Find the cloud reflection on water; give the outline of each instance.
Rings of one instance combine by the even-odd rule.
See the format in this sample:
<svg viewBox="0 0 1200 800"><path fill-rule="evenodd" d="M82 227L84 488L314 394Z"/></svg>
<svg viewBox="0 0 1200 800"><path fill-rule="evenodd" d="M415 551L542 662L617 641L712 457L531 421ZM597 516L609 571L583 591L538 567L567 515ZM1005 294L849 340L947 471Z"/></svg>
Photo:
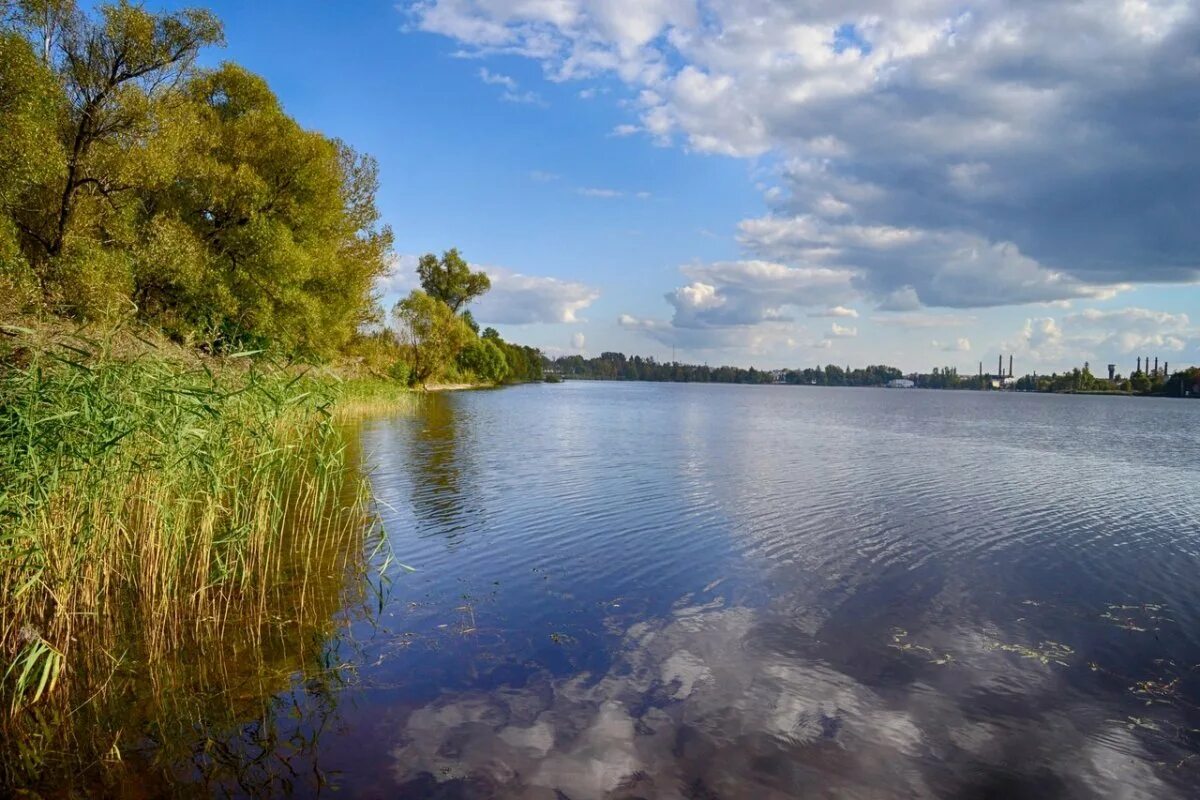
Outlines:
<svg viewBox="0 0 1200 800"><path fill-rule="evenodd" d="M899 685L868 685L822 660L772 646L777 637L763 636L766 612L717 603L678 609L666 619L629 626L611 670L599 677L583 674L559 681L544 674L521 688L447 694L409 714L394 752L394 778L409 790L449 797L597 798L602 797L825 797L1034 796L1152 798L1179 796L1159 775L1149 751L1121 712L1071 700L1056 675L1057 665L998 650L988 630L935 632L924 639L954 654L952 664L934 668L921 657L920 677Z"/></svg>

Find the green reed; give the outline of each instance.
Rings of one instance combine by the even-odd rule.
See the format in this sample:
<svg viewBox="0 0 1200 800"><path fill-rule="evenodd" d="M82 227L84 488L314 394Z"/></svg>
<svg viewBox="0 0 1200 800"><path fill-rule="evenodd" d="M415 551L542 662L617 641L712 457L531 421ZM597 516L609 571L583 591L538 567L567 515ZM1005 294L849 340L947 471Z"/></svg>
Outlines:
<svg viewBox="0 0 1200 800"><path fill-rule="evenodd" d="M367 520L364 488L347 488L347 446L332 423L331 407L337 390L293 370L265 367L237 357L220 364L158 354L150 347L135 355L114 356L109 342L70 334L49 343L23 343L20 329L9 329L9 343L0 349L0 702L9 726L31 708L51 703L74 706L99 696L124 663L154 664L198 643L219 647L234 627L240 642L283 613L299 619L332 568L348 547L362 553ZM327 619L337 603L321 608Z"/></svg>

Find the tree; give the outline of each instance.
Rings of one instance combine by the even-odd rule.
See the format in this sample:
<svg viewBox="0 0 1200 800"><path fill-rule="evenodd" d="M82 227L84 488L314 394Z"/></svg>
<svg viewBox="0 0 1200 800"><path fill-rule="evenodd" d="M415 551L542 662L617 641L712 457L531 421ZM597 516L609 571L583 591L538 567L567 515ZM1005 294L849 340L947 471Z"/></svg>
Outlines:
<svg viewBox="0 0 1200 800"><path fill-rule="evenodd" d="M374 199L378 184L377 164L338 141L304 129L285 113L263 79L229 63L216 70L200 73L187 83L183 140L162 143L176 165L174 178L148 190L149 218L139 227L146 235L135 250L135 298L138 306L167 325L200 332L234 346L248 337L262 336L289 349L324 355L340 347L371 314L373 281L386 270L392 239L390 229L380 225Z"/></svg>
<svg viewBox="0 0 1200 800"><path fill-rule="evenodd" d="M65 4L29 3L23 5L54 7L42 35L48 57L57 29L61 56L55 65L65 87L67 106L64 123L65 169L38 213L17 215L17 225L47 260L61 256L82 198L113 205L119 195L133 188L119 169L123 151L150 133L154 105L162 94L170 92L191 67L201 47L222 41L222 26L208 10L187 9L171 14L153 14L125 1L100 7L98 20L65 10Z"/></svg>
<svg viewBox="0 0 1200 800"><path fill-rule="evenodd" d="M472 272L455 247L444 252L440 260L432 253L424 254L419 260L417 270L422 288L428 295L445 303L454 313L458 313L462 307L490 289L490 280L484 272Z"/></svg>
<svg viewBox="0 0 1200 800"><path fill-rule="evenodd" d="M0 292L9 300L14 293L37 293L36 278L22 248L22 234L13 216L34 202L39 186L55 181L62 173L65 157L58 139L58 121L64 103L54 73L39 60L31 44L15 32L0 30Z"/></svg>
<svg viewBox="0 0 1200 800"><path fill-rule="evenodd" d="M479 339L465 346L458 358L458 365L463 369L472 373L480 380L493 383L499 383L505 380L509 374L509 365L502 349L494 340L486 339Z"/></svg>
<svg viewBox="0 0 1200 800"><path fill-rule="evenodd" d="M475 337L462 318L455 314L447 304L423 291L415 289L409 296L398 303L393 311L398 327L401 341L408 351L411 366L410 379L413 383L424 386L430 379L446 369Z"/></svg>

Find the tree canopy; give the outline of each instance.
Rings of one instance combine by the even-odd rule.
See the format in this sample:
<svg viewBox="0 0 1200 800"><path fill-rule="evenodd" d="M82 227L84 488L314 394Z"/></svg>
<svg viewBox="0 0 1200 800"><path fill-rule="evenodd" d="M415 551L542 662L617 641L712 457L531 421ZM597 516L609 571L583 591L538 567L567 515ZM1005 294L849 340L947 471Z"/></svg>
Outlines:
<svg viewBox="0 0 1200 800"><path fill-rule="evenodd" d="M426 293L448 305L457 314L465 305L488 291L491 285L489 277L481 271L474 273L455 247L443 253L440 259L431 253L423 255L419 260L417 271L422 288Z"/></svg>
<svg viewBox="0 0 1200 800"><path fill-rule="evenodd" d="M206 70L195 67L200 50L222 42L221 24L210 12L194 9L156 14L124 0L83 13L69 0L18 0L0 12L0 246L0 292L82 319L133 312L180 338L225 347L252 343L321 356L337 351L376 311L371 293L376 278L386 270L392 237L374 207L379 174L375 162L339 141L305 129L285 113L264 80L233 63Z"/></svg>

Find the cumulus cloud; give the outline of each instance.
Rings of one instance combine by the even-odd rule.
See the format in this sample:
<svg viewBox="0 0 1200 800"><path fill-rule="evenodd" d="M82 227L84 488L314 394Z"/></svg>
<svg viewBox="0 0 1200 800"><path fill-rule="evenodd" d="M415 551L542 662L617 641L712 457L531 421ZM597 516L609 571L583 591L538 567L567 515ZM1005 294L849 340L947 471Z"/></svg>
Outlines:
<svg viewBox="0 0 1200 800"><path fill-rule="evenodd" d="M480 322L503 324L568 323L579 321L578 313L590 306L600 295L598 290L583 283L548 277L531 276L495 268L486 268L492 285L490 290L471 307L474 315Z"/></svg>
<svg viewBox="0 0 1200 800"><path fill-rule="evenodd" d="M1123 287L1089 284L1064 272L1048 269L1027 256L1012 242L991 242L965 232L829 221L809 213L788 217L769 216L741 222L739 240L752 252L788 263L831 266L848 265L856 288L888 310L908 310L926 306L969 308L1052 301L1070 298L1107 298Z"/></svg>
<svg viewBox="0 0 1200 800"><path fill-rule="evenodd" d="M586 340L585 335L581 332L577 332L572 335L571 344L571 349L578 351L583 351L585 348Z"/></svg>
<svg viewBox="0 0 1200 800"><path fill-rule="evenodd" d="M1135 307L1113 309L1087 309L1058 318L1048 317L1027 319L1018 333L1002 342L1002 348L1027 358L1035 364L1056 369L1080 366L1082 361L1089 360L1095 365L1105 363L1127 363L1135 356L1164 357L1184 351L1200 338L1200 329L1193 325L1187 314L1167 312ZM1129 364L1128 371L1132 371L1134 364Z"/></svg>
<svg viewBox="0 0 1200 800"><path fill-rule="evenodd" d="M793 348L804 327L796 324L794 313L797 309L817 309L810 316L852 318L858 313L842 305L854 296L851 272L823 267L799 268L764 260L742 260L692 264L681 267L680 271L687 283L666 294L665 299L674 311L669 320L622 319L621 326L645 333L657 341L700 349L727 347L746 349L755 354L774 348ZM835 325L839 339L856 335L858 330Z"/></svg>
<svg viewBox="0 0 1200 800"><path fill-rule="evenodd" d="M657 141L740 158L771 154L782 162L780 185L766 195L772 213L742 222L741 239L752 254L794 267L830 267L853 272L857 290L884 308L909 311L923 306L972 307L1096 298L1132 283L1200 281L1200 162L1195 153L1195 108L1200 106L1200 5L1186 0L1043 2L1039 0L877 0L794 2L787 0L573 0L425 0L410 7L414 27L451 37L469 52L518 54L538 61L552 81L613 76L633 92L632 119L620 131L640 129Z"/></svg>
<svg viewBox="0 0 1200 800"><path fill-rule="evenodd" d="M959 337L950 342L942 342L935 340L931 341L931 346L944 352L954 352L961 353L970 352L971 348L970 340L966 337Z"/></svg>
<svg viewBox="0 0 1200 800"><path fill-rule="evenodd" d="M787 321L791 319L789 309L836 306L853 296L851 274L843 270L820 267L798 268L763 260L742 260L686 265L679 270L691 283L667 294L666 299L674 309L673 324L682 327L702 327L748 325L771 321Z"/></svg>
<svg viewBox="0 0 1200 800"><path fill-rule="evenodd" d="M472 313L480 322L502 324L567 323L579 321L578 313L590 306L600 295L600 291L581 282L566 281L551 277L531 276L505 269L471 263L471 269L486 271L491 281L491 289L471 306ZM389 305L420 286L416 273L417 255L401 255L394 258L388 272L376 282L375 291L385 305Z"/></svg>
<svg viewBox="0 0 1200 800"><path fill-rule="evenodd" d="M1149 348L1176 352L1184 350L1188 338L1200 336L1200 331L1193 327L1188 315L1183 313L1177 314L1134 307L1108 310L1089 309L1064 317L1064 323L1073 329L1079 330L1094 351L1119 353L1125 355Z"/></svg>

